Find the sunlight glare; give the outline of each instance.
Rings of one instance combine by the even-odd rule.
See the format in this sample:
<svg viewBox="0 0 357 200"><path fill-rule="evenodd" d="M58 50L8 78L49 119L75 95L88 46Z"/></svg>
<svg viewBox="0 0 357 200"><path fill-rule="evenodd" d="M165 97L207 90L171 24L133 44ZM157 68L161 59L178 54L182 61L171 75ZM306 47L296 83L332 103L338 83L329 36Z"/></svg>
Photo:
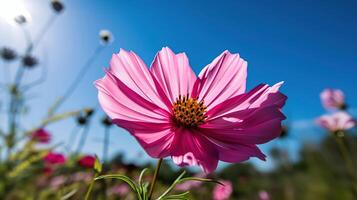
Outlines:
<svg viewBox="0 0 357 200"><path fill-rule="evenodd" d="M31 19L30 13L28 11L25 7L24 2L21 0L0 0L0 17L3 21L4 20L10 24L15 24L15 17L22 15L26 18L27 21L30 21Z"/></svg>

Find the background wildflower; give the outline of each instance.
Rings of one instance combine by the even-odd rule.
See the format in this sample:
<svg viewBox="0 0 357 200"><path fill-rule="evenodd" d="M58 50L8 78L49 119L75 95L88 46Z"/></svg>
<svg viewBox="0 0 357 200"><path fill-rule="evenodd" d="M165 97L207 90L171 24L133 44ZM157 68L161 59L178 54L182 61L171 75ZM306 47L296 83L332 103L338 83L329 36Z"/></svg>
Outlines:
<svg viewBox="0 0 357 200"><path fill-rule="evenodd" d="M346 107L344 94L341 90L337 89L333 89L329 88L324 90L323 90L320 95L321 101L323 105L326 109L338 109L345 110L347 106Z"/></svg>
<svg viewBox="0 0 357 200"><path fill-rule="evenodd" d="M78 163L81 167L88 168L92 168L94 167L95 159L97 159L93 156L89 155L85 155L85 156L80 157L78 161Z"/></svg>
<svg viewBox="0 0 357 200"><path fill-rule="evenodd" d="M316 120L316 123L320 125L321 127L326 129L333 133L335 133L341 131L343 132L356 126L356 121L346 112L341 111L339 112L338 112L331 114L324 115L320 117Z"/></svg>
<svg viewBox="0 0 357 200"><path fill-rule="evenodd" d="M219 182L223 184L218 184L214 187L213 192L213 200L228 200L231 195L233 191L232 187L232 183L229 181L223 180Z"/></svg>
<svg viewBox="0 0 357 200"><path fill-rule="evenodd" d="M39 129L32 133L31 136L32 140L36 141L40 143L49 143L51 139L51 134L44 129L42 128L40 129Z"/></svg>

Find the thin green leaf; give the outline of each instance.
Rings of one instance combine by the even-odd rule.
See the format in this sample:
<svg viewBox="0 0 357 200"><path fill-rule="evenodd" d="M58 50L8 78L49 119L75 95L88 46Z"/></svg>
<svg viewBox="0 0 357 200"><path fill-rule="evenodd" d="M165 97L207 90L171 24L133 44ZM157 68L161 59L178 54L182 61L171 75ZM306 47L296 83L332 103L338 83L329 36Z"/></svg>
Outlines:
<svg viewBox="0 0 357 200"><path fill-rule="evenodd" d="M183 176L184 176L186 172L184 170L175 180L169 188L157 199L160 200L164 198L162 197L164 197L171 192L171 190L175 188L175 187L179 182Z"/></svg>
<svg viewBox="0 0 357 200"><path fill-rule="evenodd" d="M78 190L79 189L73 189L73 190L66 194L59 199L63 200L66 200L71 198Z"/></svg>
<svg viewBox="0 0 357 200"><path fill-rule="evenodd" d="M28 158L28 159L23 161L19 164L13 168L13 170L8 173L8 176L11 178L13 178L17 176L27 169L28 168L34 163L40 160L49 152L45 151L42 151L44 152L41 152Z"/></svg>
<svg viewBox="0 0 357 200"><path fill-rule="evenodd" d="M139 177L138 183L141 188L142 185L142 181L144 174L150 169L146 168L142 170Z"/></svg>
<svg viewBox="0 0 357 200"><path fill-rule="evenodd" d="M147 183L145 183L142 185L142 189L143 199L146 200L147 199L147 195L149 186L149 183L145 182Z"/></svg>
<svg viewBox="0 0 357 200"><path fill-rule="evenodd" d="M222 183L218 181L213 179L209 179L194 177L187 177L182 179L178 182L181 183L188 181L198 181L203 182L214 183L222 185L225 185L223 184Z"/></svg>
<svg viewBox="0 0 357 200"><path fill-rule="evenodd" d="M26 132L26 135L29 135L38 129L47 125L51 123L59 121L65 119L69 117L75 116L82 112L85 109L79 109L81 110L69 111L71 112L66 112L59 114L51 116L43 120L42 121L39 125L32 129Z"/></svg>
<svg viewBox="0 0 357 200"><path fill-rule="evenodd" d="M124 175L116 174L118 175L104 175L96 177L95 180L108 179L118 179L123 181L127 183L135 192L139 191L137 185L128 177Z"/></svg>
<svg viewBox="0 0 357 200"><path fill-rule="evenodd" d="M179 194L170 195L163 198L163 200L188 200L189 198L189 191Z"/></svg>
<svg viewBox="0 0 357 200"><path fill-rule="evenodd" d="M52 116L55 112L55 111L62 101L63 99L62 95L61 97L58 97L52 105L51 105L47 114L47 116Z"/></svg>

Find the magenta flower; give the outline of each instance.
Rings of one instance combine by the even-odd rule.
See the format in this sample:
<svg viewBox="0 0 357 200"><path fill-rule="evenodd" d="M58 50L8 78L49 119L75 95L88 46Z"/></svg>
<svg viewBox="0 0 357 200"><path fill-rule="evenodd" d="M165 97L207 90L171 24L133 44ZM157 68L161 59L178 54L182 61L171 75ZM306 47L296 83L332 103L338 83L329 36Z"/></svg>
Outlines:
<svg viewBox="0 0 357 200"><path fill-rule="evenodd" d="M109 68L106 72L106 76L95 83L99 91L98 95L100 103L106 114L112 118L114 124L126 129L132 134L151 157L160 158L171 156L176 164L180 166L189 165L199 165L207 172L211 172L216 169L219 160L232 163L244 161L252 157L257 157L264 160L266 156L258 149L257 144L265 143L279 136L281 129L281 122L286 117L281 113L281 109L287 97L278 91L283 82L270 86L263 84L246 93L247 62L238 55L225 51L210 64L205 67L197 78L190 66L185 53L176 54L166 47L157 54L149 70L143 61L134 53L123 50L113 56Z"/></svg>
<svg viewBox="0 0 357 200"><path fill-rule="evenodd" d="M31 139L40 143L49 143L51 139L51 134L44 129L42 128L37 130L31 134Z"/></svg>
<svg viewBox="0 0 357 200"><path fill-rule="evenodd" d="M93 168L95 163L96 158L95 157L90 155L87 155L82 157L78 160L78 164L83 167L86 168Z"/></svg>
<svg viewBox="0 0 357 200"><path fill-rule="evenodd" d="M328 88L328 89L323 90L320 95L321 101L323 105L326 109L345 109L346 106L345 101L344 93L341 90L337 89L332 89Z"/></svg>
<svg viewBox="0 0 357 200"><path fill-rule="evenodd" d="M58 164L64 164L66 160L65 156L64 155L59 153L50 152L44 157L44 161L48 164L53 164L51 165Z"/></svg>
<svg viewBox="0 0 357 200"><path fill-rule="evenodd" d="M356 127L356 121L346 112L345 112L342 111L327 115L324 115L320 117L316 120L316 123L320 125L321 127L326 129L330 131L331 132L335 132L344 131L354 127L355 125Z"/></svg>
<svg viewBox="0 0 357 200"><path fill-rule="evenodd" d="M270 196L268 192L264 190L260 191L259 190L258 198L259 196L259 200L270 200Z"/></svg>
<svg viewBox="0 0 357 200"><path fill-rule="evenodd" d="M233 191L232 184L230 181L219 181L224 185L218 184L216 185L213 190L213 200L224 200L228 199L231 195Z"/></svg>

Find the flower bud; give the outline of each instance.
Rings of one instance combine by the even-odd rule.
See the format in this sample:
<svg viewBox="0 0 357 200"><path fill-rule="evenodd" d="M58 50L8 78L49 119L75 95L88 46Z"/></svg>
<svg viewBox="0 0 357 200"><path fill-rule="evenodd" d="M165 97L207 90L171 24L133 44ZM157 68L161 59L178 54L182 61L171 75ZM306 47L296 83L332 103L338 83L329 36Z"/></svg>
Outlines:
<svg viewBox="0 0 357 200"><path fill-rule="evenodd" d="M51 5L53 9L56 13L60 13L64 10L64 6L62 2L59 0L52 0L51 3Z"/></svg>
<svg viewBox="0 0 357 200"><path fill-rule="evenodd" d="M26 17L23 15L19 15L15 17L14 20L17 24L22 25L26 23L27 21Z"/></svg>
<svg viewBox="0 0 357 200"><path fill-rule="evenodd" d="M35 67L38 63L38 62L37 58L34 57L30 55L25 55L22 59L22 64L27 68L31 68Z"/></svg>
<svg viewBox="0 0 357 200"><path fill-rule="evenodd" d="M79 125L83 125L87 124L87 120L88 121L86 117L81 115L77 117L77 122Z"/></svg>
<svg viewBox="0 0 357 200"><path fill-rule="evenodd" d="M107 116L105 116L102 120L102 124L107 127L110 127L112 124L112 120Z"/></svg>
<svg viewBox="0 0 357 200"><path fill-rule="evenodd" d="M86 109L84 109L84 115L87 117L91 117L93 115L94 111L94 109L90 108Z"/></svg>
<svg viewBox="0 0 357 200"><path fill-rule="evenodd" d="M106 30L101 30L99 33L101 43L105 45L112 43L113 39L112 33L110 31Z"/></svg>
<svg viewBox="0 0 357 200"><path fill-rule="evenodd" d="M0 49L0 55L3 60L7 61L11 61L17 58L17 54L13 49L6 47L2 47L4 48Z"/></svg>

